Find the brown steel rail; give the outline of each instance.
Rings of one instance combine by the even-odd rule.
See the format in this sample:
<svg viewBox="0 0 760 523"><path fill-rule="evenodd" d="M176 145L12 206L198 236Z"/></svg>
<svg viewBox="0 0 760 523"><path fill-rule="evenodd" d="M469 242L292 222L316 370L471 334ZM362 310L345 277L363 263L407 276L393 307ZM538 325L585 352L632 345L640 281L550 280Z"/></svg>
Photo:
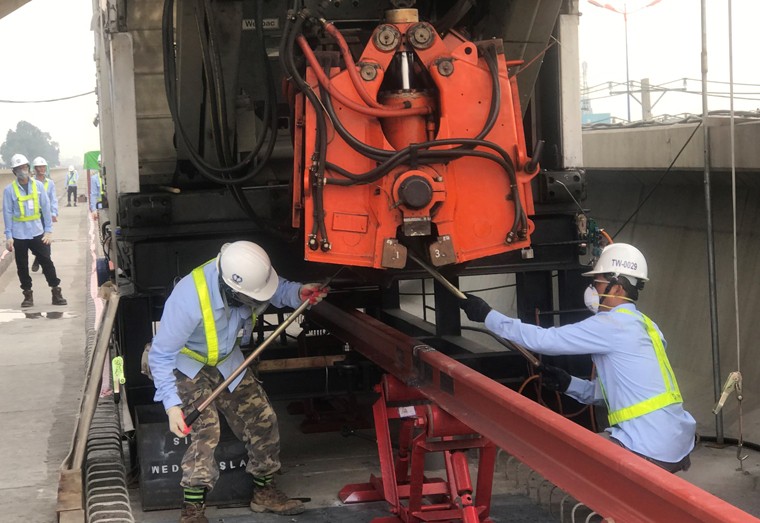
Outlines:
<svg viewBox="0 0 760 523"><path fill-rule="evenodd" d="M329 303L323 303L312 309L311 318L379 366L409 385L417 388L432 401L601 515L619 523L659 522L760 523L758 519L678 477L669 473L471 369L428 346L358 311L345 311Z"/></svg>

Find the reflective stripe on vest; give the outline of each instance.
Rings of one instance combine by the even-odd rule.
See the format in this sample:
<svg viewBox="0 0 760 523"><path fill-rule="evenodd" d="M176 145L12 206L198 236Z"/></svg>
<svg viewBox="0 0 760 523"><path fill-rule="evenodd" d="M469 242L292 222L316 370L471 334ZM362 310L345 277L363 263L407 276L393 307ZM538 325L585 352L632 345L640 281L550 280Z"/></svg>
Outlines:
<svg viewBox="0 0 760 523"><path fill-rule="evenodd" d="M50 180L46 179L43 184L45 192L47 192L49 187L49 181Z"/></svg>
<svg viewBox="0 0 760 523"><path fill-rule="evenodd" d="M601 379L600 383L603 395L609 411L608 421L611 426L639 417L672 404L682 403L682 397L671 366L665 352L663 342L652 321L645 315L639 312L652 343L662 376L665 388L665 392L630 406L613 411L610 410L609 404ZM636 313L626 309L616 309L615 312L636 316Z"/></svg>
<svg viewBox="0 0 760 523"><path fill-rule="evenodd" d="M209 290L207 286L203 269L212 260L192 270L192 274L199 300L201 309L208 353L204 356L184 346L179 352L184 354L197 361L210 366L215 366L219 363L218 338L210 298Z"/></svg>
<svg viewBox="0 0 760 523"><path fill-rule="evenodd" d="M27 182L32 184L32 190L31 194L22 195L17 180L12 183L18 202L20 213L20 217L13 216L13 221L20 222L32 221L41 219L39 195L36 183L33 179ZM26 215L26 202L31 199L33 199L33 214L29 215Z"/></svg>
<svg viewBox="0 0 760 523"><path fill-rule="evenodd" d="M66 184L67 186L71 186L76 184L75 174L73 173L69 173L67 176Z"/></svg>

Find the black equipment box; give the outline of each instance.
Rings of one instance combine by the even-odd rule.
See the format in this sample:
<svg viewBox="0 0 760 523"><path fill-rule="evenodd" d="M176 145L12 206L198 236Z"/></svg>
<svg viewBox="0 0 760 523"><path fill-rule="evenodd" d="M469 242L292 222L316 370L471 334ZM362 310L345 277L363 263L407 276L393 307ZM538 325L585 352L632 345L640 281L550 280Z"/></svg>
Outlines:
<svg viewBox="0 0 760 523"><path fill-rule="evenodd" d="M190 441L190 436L179 438L169 431L167 417L161 404L136 406L136 430L139 461L139 486L143 511L181 508L183 499L183 491L179 484L182 476L180 463ZM220 473L219 479L215 487L207 496L207 504L219 506L244 506L250 503L253 491L253 477L245 471L248 458L244 445L234 435L221 414L221 437L215 452L215 457Z"/></svg>

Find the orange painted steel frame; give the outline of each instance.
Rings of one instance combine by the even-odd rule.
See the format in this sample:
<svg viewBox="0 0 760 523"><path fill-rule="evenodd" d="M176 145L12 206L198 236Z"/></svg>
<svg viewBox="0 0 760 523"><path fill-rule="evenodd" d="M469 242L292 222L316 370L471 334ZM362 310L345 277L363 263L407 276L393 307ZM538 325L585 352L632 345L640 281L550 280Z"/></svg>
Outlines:
<svg viewBox="0 0 760 523"><path fill-rule="evenodd" d="M631 523L676 522L732 523L760 523L760 519L751 515L597 435L414 339L356 310L344 311L329 303L323 302L312 309L310 318L379 366L506 451L601 515L617 522Z"/></svg>
<svg viewBox="0 0 760 523"><path fill-rule="evenodd" d="M343 177L327 170L324 192L325 223L331 246L330 251L312 250L305 245L305 258L310 261L382 268L383 244L389 239L395 239L404 219L431 219L437 229L437 237L431 237L431 259L435 265L462 262L529 246L529 236L508 244L505 240L516 219L508 175L498 164L483 158L464 156L445 165L441 163L418 167L417 174L426 179L434 191L432 201L423 209L409 209L397 200L400 180L412 168L400 166L378 181L370 184L345 186L330 185L330 180ZM426 49L414 49L417 61L426 68L438 90L438 129L436 139L473 138L483 129L489 112L492 88L491 76L485 60L479 57L476 45L452 34L443 41L436 33L432 45ZM516 168L517 188L525 214L534 213L530 183L532 176L522 169L528 160L515 81L508 78L504 56L499 54L500 108L495 125L485 138L508 151ZM309 181L309 160L314 152L316 137L315 112L311 104L304 104L304 136L295 143L303 147L304 166L294 176L294 199L302 194L304 203L294 200L294 217L302 217L306 231L312 230L314 201ZM333 97L335 110L345 128L361 141L377 148L393 151L379 119L359 113L346 107ZM328 118L327 161L355 173L362 173L376 167L376 162L351 148L336 132ZM376 97L395 52L400 48L383 53L375 47L372 37L359 62L373 65L378 75L372 80L363 83L370 96ZM330 81L331 85L356 103L366 105L356 90L348 72L332 69ZM445 254L445 249L436 249L436 241L450 239L456 259L436 260L436 254ZM453 61L453 72L447 76L440 75L437 64L442 57ZM306 81L318 92L318 82L312 69L307 67ZM403 34L411 24L397 24L396 28ZM528 235L533 231L533 223L528 221ZM386 119L386 133L391 128ZM491 149L477 147L491 154Z"/></svg>

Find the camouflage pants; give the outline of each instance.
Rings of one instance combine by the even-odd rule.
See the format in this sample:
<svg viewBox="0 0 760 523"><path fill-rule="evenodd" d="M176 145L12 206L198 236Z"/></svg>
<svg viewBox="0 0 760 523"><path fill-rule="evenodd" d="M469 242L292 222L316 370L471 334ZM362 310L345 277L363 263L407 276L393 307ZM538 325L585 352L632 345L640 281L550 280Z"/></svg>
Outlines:
<svg viewBox="0 0 760 523"><path fill-rule="evenodd" d="M247 472L255 476L261 476L273 473L280 469L279 452L279 433L276 415L263 389L249 369L233 392L226 389L203 412L191 427L191 441L181 463L183 473L181 487L206 487L211 491L219 477L219 469L213 454L220 437L220 410L236 437L245 444L248 454ZM224 379L216 368L206 366L192 379L175 370L178 394L184 406L201 403Z"/></svg>

